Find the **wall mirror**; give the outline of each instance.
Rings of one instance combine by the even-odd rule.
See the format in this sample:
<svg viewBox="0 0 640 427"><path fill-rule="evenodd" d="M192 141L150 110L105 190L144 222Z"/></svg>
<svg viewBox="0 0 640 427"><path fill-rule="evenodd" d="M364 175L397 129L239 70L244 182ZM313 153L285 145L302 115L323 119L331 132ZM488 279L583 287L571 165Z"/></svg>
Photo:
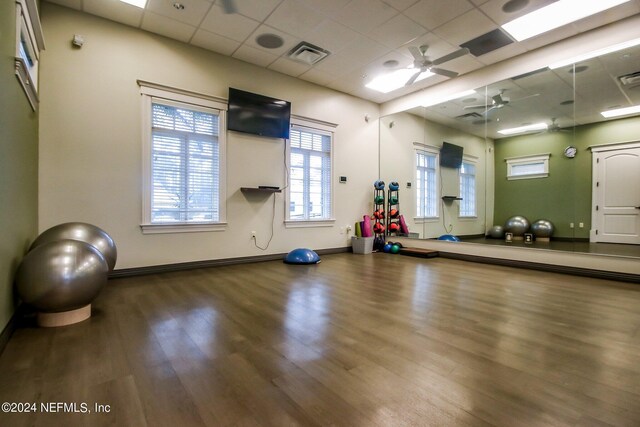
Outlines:
<svg viewBox="0 0 640 427"><path fill-rule="evenodd" d="M461 94L454 99L385 116L380 119L380 179L400 183L400 210L408 224L411 237L423 239L435 238L444 234L455 234L467 241L488 244L502 244L502 239L484 239L493 225L503 225L511 216L522 215L532 222L541 219L549 220L554 226L553 238L546 246L536 243L530 247L578 251L595 251L590 241L603 248L609 243L629 243L625 245L608 245L607 252L615 255L640 256L640 210L622 210L640 204L640 190L630 191L631 182L640 182L640 165L631 156L611 163L617 174L606 187L619 189L600 195L594 176L593 161L600 151L635 150L640 154L640 118L639 114L607 118L602 112L640 104L640 47L636 46L583 61L552 68L538 69ZM438 155L444 141L463 147L463 169L436 168L433 157ZM598 201L619 208L609 215L596 206ZM473 183L473 187L460 188L463 179ZM442 196L455 196L464 200L442 200Z"/></svg>

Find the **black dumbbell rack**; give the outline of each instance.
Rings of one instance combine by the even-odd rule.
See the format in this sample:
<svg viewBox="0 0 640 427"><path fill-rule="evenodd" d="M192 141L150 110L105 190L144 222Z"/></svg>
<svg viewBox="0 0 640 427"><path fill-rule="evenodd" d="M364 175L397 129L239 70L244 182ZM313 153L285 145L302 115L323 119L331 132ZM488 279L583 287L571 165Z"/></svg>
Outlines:
<svg viewBox="0 0 640 427"><path fill-rule="evenodd" d="M399 217L400 213L399 206L399 189L393 190L389 188L387 193L387 209L386 214L388 219L387 228L386 232L387 236L396 236L401 234L401 231L399 227ZM390 227L392 223L398 224L398 231L391 231ZM395 218L391 218L391 212L392 208L397 210L397 214ZM392 203L393 200L396 203Z"/></svg>
<svg viewBox="0 0 640 427"><path fill-rule="evenodd" d="M386 217L387 213L384 212L385 206L385 189L374 189L374 197L373 201L374 211L374 239L373 250L382 250L385 243L386 223ZM384 228L382 233L375 232L375 224L381 224ZM382 208L384 214L380 217L376 216L375 213Z"/></svg>

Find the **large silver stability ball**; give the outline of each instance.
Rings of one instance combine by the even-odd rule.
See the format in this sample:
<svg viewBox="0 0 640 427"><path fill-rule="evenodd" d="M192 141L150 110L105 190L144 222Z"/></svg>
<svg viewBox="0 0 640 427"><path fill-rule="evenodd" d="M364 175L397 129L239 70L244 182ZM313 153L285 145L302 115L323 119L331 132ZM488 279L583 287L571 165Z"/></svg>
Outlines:
<svg viewBox="0 0 640 427"><path fill-rule="evenodd" d="M521 237L529 230L530 224L527 218L523 216L517 215L508 219L505 224L504 228L505 232L513 233L513 237Z"/></svg>
<svg viewBox="0 0 640 427"><path fill-rule="evenodd" d="M500 239L504 238L504 234L505 232L503 227L499 225L494 225L489 231L489 235L491 238Z"/></svg>
<svg viewBox="0 0 640 427"><path fill-rule="evenodd" d="M554 226L549 220L539 219L534 222L531 226L531 232L538 238L550 238L552 235L554 230Z"/></svg>
<svg viewBox="0 0 640 427"><path fill-rule="evenodd" d="M76 240L65 239L41 244L30 251L23 259L17 270L16 277L17 291L22 300L42 312L53 313L70 311L89 305L107 283L108 266L104 257L97 248L87 243Z"/></svg>
<svg viewBox="0 0 640 427"><path fill-rule="evenodd" d="M95 247L104 257L108 265L109 271L113 270L117 260L117 250L114 240L103 230L95 225L79 222L70 222L57 225L48 229L39 235L30 247L30 251L42 244L65 239L75 240L87 243Z"/></svg>

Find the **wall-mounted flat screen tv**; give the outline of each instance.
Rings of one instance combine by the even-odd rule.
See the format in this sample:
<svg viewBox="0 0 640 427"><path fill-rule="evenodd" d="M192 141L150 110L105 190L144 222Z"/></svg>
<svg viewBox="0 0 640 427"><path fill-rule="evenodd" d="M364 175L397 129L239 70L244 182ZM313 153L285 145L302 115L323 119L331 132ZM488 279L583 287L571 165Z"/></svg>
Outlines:
<svg viewBox="0 0 640 427"><path fill-rule="evenodd" d="M444 142L440 150L439 162L442 167L456 168L460 168L462 166L463 156L463 147L453 144Z"/></svg>
<svg viewBox="0 0 640 427"><path fill-rule="evenodd" d="M229 88L228 108L227 117L227 126L228 130L242 132L266 137L281 138L289 138L291 107L291 103L289 102L233 88Z"/></svg>

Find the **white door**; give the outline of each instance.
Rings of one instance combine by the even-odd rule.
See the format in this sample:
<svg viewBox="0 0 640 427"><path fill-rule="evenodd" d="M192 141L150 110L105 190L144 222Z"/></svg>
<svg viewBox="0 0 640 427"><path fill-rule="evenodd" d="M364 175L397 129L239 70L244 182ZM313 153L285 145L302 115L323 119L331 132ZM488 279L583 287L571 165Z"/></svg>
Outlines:
<svg viewBox="0 0 640 427"><path fill-rule="evenodd" d="M640 146L634 144L624 148L614 149L614 147L604 150L593 149L593 200L591 242L600 242L640 244Z"/></svg>

